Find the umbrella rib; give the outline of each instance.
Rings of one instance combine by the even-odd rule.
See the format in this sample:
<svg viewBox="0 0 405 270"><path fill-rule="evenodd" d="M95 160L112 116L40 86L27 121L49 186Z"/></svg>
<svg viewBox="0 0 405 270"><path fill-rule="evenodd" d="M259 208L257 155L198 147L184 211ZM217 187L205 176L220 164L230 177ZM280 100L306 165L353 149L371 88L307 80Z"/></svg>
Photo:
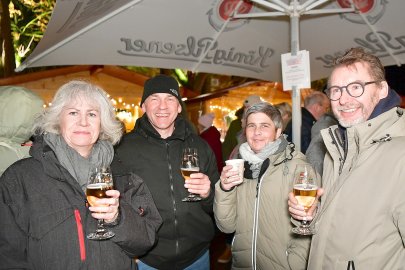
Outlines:
<svg viewBox="0 0 405 270"><path fill-rule="evenodd" d="M271 0L269 1L273 2L281 7L285 10L287 11L290 10L290 5L288 5L283 2L279 0Z"/></svg>
<svg viewBox="0 0 405 270"><path fill-rule="evenodd" d="M267 17L285 16L286 16L286 13L282 12L256 12L256 13L238 14L233 17L236 18L250 18Z"/></svg>
<svg viewBox="0 0 405 270"><path fill-rule="evenodd" d="M207 55L208 53L214 45L216 41L217 41L219 37L225 29L227 25L233 17L233 16L237 11L242 4L244 0L240 0L230 15L224 23L221 28L214 37L213 40L209 46L199 59L197 63L192 69L191 71L194 73L198 68L201 64L204 59Z"/></svg>
<svg viewBox="0 0 405 270"><path fill-rule="evenodd" d="M374 34L376 38L377 38L379 42L384 48L391 57L396 62L397 66L401 66L402 63L401 62L394 54L392 50L385 44L381 37L377 32L374 26L372 25L371 24L363 13L359 10L358 10L357 6L355 6L352 0L350 0L350 2L356 9L358 13L358 14L370 29Z"/></svg>
<svg viewBox="0 0 405 270"><path fill-rule="evenodd" d="M307 6L305 2L303 6L305 6L306 10L310 10L320 5L321 5L326 2L328 2L331 0L320 0L314 3L313 4L314 1L311 0L310 2L313 1L311 2L313 3L310 3Z"/></svg>
<svg viewBox="0 0 405 270"><path fill-rule="evenodd" d="M309 0L307 1L301 5L300 6L302 10L306 10L308 6L309 6L313 3L319 0Z"/></svg>
<svg viewBox="0 0 405 270"><path fill-rule="evenodd" d="M323 9L309 10L304 13L305 14L325 14L340 13L353 12L356 10L352 8L337 8L335 9Z"/></svg>
<svg viewBox="0 0 405 270"><path fill-rule="evenodd" d="M285 5L285 3L279 4L277 5L267 1L261 0L252 0L252 2L254 2L259 5L274 9L279 11L285 13L289 10L289 6ZM278 0L273 0L273 2L276 2Z"/></svg>

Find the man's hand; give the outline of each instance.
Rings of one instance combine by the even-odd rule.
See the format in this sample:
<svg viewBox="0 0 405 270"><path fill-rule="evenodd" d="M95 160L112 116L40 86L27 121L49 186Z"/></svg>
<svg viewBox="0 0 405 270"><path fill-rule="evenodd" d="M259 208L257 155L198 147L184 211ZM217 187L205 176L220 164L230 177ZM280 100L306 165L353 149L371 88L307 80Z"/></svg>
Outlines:
<svg viewBox="0 0 405 270"><path fill-rule="evenodd" d="M317 195L315 200L313 204L310 209L306 213L303 206L299 204L294 195L292 192L289 193L288 198L288 203L289 207L288 209L290 214L294 219L301 220L305 220L309 221L313 219L319 200L319 198L323 195L324 191L321 187L317 191Z"/></svg>
<svg viewBox="0 0 405 270"><path fill-rule="evenodd" d="M187 188L190 193L198 194L201 198L206 198L209 196L211 188L211 183L208 176L202 173L193 173L190 175L190 179L185 181L184 187Z"/></svg>

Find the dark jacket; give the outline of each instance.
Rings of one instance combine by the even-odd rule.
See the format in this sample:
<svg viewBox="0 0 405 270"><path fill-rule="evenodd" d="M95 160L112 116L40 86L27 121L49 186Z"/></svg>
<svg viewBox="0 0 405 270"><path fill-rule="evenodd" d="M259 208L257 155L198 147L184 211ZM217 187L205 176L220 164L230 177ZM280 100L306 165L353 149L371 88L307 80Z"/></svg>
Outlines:
<svg viewBox="0 0 405 270"><path fill-rule="evenodd" d="M40 138L31 149L30 154L34 157L18 161L7 169L0 179L0 269L23 269L54 270L63 269L70 270L89 269L100 270L123 269L121 270L137 269L133 257L144 253L154 244L157 229L161 223L161 219L159 215L148 190L139 177L131 175L114 176L115 188L121 192L119 222L110 228L116 235L108 241L97 241L87 240L86 235L96 229L97 220L93 218L86 204L86 197L77 181L61 166L52 150ZM143 210L141 214L139 209Z"/></svg>
<svg viewBox="0 0 405 270"><path fill-rule="evenodd" d="M244 110L243 106L242 108L238 109L236 113L237 119L233 120L230 124L225 136L224 140L222 144L222 154L224 161L230 158L230 156L235 147L240 143L238 140L239 133L241 132L242 128L242 121Z"/></svg>
<svg viewBox="0 0 405 270"><path fill-rule="evenodd" d="M208 144L192 131L191 127L180 116L176 119L174 132L170 137L163 139L150 123L145 113L137 122L134 130L124 136L117 150L117 156L112 168L135 172L142 177L149 188L163 220L163 224L158 232L159 240L157 244L146 256L140 257L141 261L158 269L184 269L202 255L207 250L214 235L214 225L211 217L215 183L219 178L214 155ZM180 169L181 154L184 147L196 147L200 158L200 171L209 176L211 182L211 192L208 198L199 202L181 202L188 193L184 186L184 179L181 174Z"/></svg>
<svg viewBox="0 0 405 270"><path fill-rule="evenodd" d="M306 108L302 107L301 110L302 117L301 128L301 147L300 151L305 154L309 145L311 141L311 131L312 127L316 121L316 120L313 116ZM283 133L287 135L287 139L289 142L293 142L293 138L294 134L292 134L292 119L287 125L285 131Z"/></svg>

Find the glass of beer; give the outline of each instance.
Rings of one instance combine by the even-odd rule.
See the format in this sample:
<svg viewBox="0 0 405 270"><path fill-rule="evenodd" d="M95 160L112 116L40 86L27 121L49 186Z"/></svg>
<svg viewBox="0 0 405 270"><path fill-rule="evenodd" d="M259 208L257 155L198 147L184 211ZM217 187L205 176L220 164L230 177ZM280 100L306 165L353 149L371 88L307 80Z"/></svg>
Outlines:
<svg viewBox="0 0 405 270"><path fill-rule="evenodd" d="M306 213L311 207L315 201L318 187L317 184L315 171L311 165L307 164L297 164L294 174L293 189L293 193L299 204L303 206ZM300 226L293 228L291 232L302 235L310 235L314 234L313 228L307 223L309 221L303 220Z"/></svg>
<svg viewBox="0 0 405 270"><path fill-rule="evenodd" d="M103 206L96 203L96 198L109 198L106 194L106 190L113 190L113 180L111 172L109 167L102 167L100 168L95 168L90 175L86 189L86 193L87 201L90 206ZM105 240L110 238L116 235L111 231L104 227L104 219L99 219L96 231L87 235L87 238L91 240Z"/></svg>
<svg viewBox="0 0 405 270"><path fill-rule="evenodd" d="M184 148L183 150L181 166L181 172L185 180L186 180L190 179L190 175L193 173L197 173L200 171L199 166L199 162L197 150L196 148ZM184 202L193 202L200 201L201 197L197 194L189 193L188 196L181 200Z"/></svg>

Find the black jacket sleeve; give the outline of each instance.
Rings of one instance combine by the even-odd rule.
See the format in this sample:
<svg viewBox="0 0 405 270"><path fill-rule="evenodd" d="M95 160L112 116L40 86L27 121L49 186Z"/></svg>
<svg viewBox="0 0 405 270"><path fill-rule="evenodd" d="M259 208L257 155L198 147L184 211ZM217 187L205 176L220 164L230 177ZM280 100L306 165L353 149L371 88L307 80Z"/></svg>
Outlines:
<svg viewBox="0 0 405 270"><path fill-rule="evenodd" d="M155 205L149 190L140 177L134 174L124 176L115 176L115 182L116 188L121 192L120 201L120 208L119 221L117 225L110 228L117 234L111 240L121 247L130 257L139 256L147 252L154 244L157 240L157 231L162 223L161 217Z"/></svg>
<svg viewBox="0 0 405 270"><path fill-rule="evenodd" d="M17 184L17 181L14 176L9 169L0 179L0 269L33 269L33 267L28 261L26 255L26 247L27 237L20 225L23 224L27 224L27 221L22 219L24 209L23 209L14 202L20 195L22 193L21 186Z"/></svg>

